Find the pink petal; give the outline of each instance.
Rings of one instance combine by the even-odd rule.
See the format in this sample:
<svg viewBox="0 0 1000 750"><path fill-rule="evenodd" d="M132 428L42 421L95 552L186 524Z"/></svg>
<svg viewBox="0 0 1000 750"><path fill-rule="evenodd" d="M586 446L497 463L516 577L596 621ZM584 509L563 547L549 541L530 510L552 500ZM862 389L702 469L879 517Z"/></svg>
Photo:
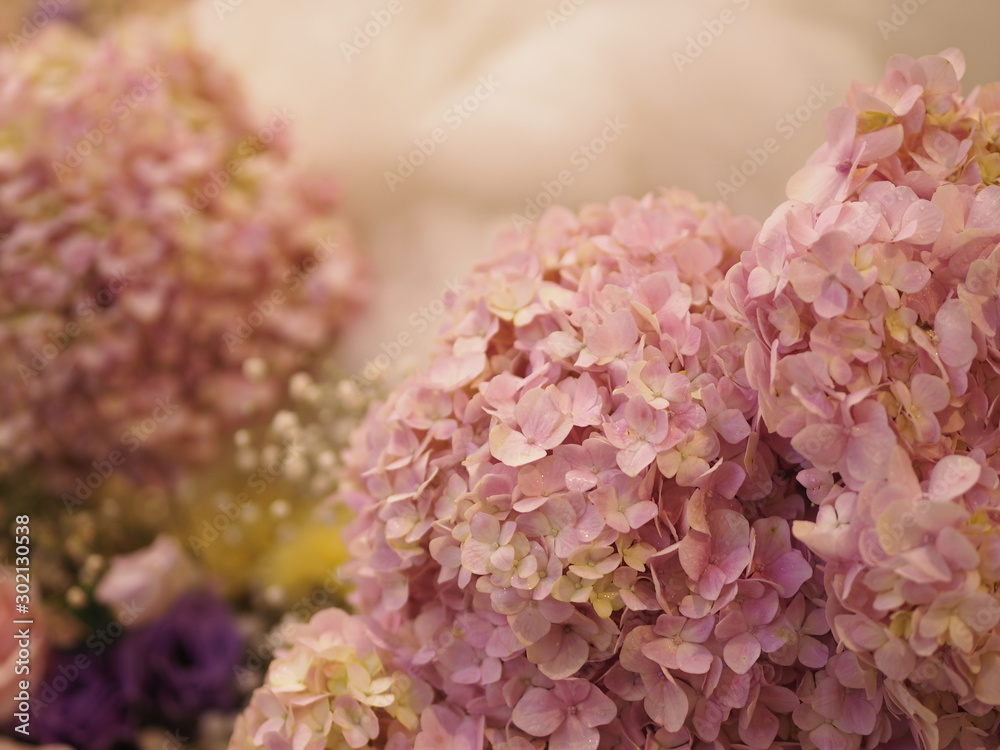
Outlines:
<svg viewBox="0 0 1000 750"><path fill-rule="evenodd" d="M561 443L573 428L572 420L560 411L559 405L551 394L541 389L532 389L522 396L515 408L515 414L521 431L529 443L537 445L544 449L550 449Z"/></svg>
<svg viewBox="0 0 1000 750"><path fill-rule="evenodd" d="M1000 705L1000 657L991 653L985 656L974 689L975 696L979 701L988 705Z"/></svg>
<svg viewBox="0 0 1000 750"><path fill-rule="evenodd" d="M876 667L890 679L903 681L911 675L916 666L916 656L904 641L898 638L892 637L882 647L876 650L875 655Z"/></svg>
<svg viewBox="0 0 1000 750"><path fill-rule="evenodd" d="M957 299L950 299L942 304L935 317L934 330L938 340L938 348L942 361L951 367L962 368L968 366L976 355L977 348L972 336L972 324L967 303Z"/></svg>
<svg viewBox="0 0 1000 750"><path fill-rule="evenodd" d="M726 583L736 580L745 571L751 560L751 555L748 547L744 547L733 551L726 556L718 567L727 576Z"/></svg>
<svg viewBox="0 0 1000 750"><path fill-rule="evenodd" d="M563 724L566 717L566 706L549 691L541 688L534 687L527 689L514 709L511 717L514 724L522 730L536 737L545 737L550 735Z"/></svg>
<svg viewBox="0 0 1000 750"><path fill-rule="evenodd" d="M824 644L811 636L804 635L800 637L798 656L798 660L805 666L812 669L820 669L825 666L829 658L829 648Z"/></svg>
<svg viewBox="0 0 1000 750"><path fill-rule="evenodd" d="M898 242L906 241L915 244L925 244L933 242L940 232L943 224L943 214L940 208L926 200L917 200L906 209L902 218L900 231L894 239Z"/></svg>
<svg viewBox="0 0 1000 750"><path fill-rule="evenodd" d="M680 669L690 674L704 674L708 672L713 663L713 657L711 652L703 646L686 642L680 644L677 649L677 662Z"/></svg>
<svg viewBox="0 0 1000 750"><path fill-rule="evenodd" d="M752 297L759 297L770 293L775 290L777 282L777 277L764 267L758 266L751 271L747 278L747 292Z"/></svg>
<svg viewBox="0 0 1000 750"><path fill-rule="evenodd" d="M743 633L728 641L725 645L723 655L726 663L736 674L745 674L757 661L761 653L761 648L757 639L749 633Z"/></svg>
<svg viewBox="0 0 1000 750"><path fill-rule="evenodd" d="M902 144L903 138L903 129L901 125L897 124L874 132L858 136L858 142L864 149L862 159L865 164L869 164L896 153Z"/></svg>
<svg viewBox="0 0 1000 750"><path fill-rule="evenodd" d="M654 501L641 501L630 506L624 511L624 515L631 529L637 529L646 523L657 517L659 511L659 507Z"/></svg>
<svg viewBox="0 0 1000 750"><path fill-rule="evenodd" d="M776 561L767 566L765 575L766 579L778 586L783 597L792 597L804 583L812 577L813 567L798 550L789 550Z"/></svg>
<svg viewBox="0 0 1000 750"><path fill-rule="evenodd" d="M818 164L804 166L790 178L786 185L786 197L793 200L822 205L833 199L847 182L847 177L839 172L835 167L829 164Z"/></svg>
<svg viewBox="0 0 1000 750"><path fill-rule="evenodd" d="M503 423L498 423L491 428L489 437L491 455L506 465L513 467L518 467L540 459L547 455L547 451L539 446L529 443L523 434Z"/></svg>
<svg viewBox="0 0 1000 750"><path fill-rule="evenodd" d="M726 714L725 710L720 706L721 698L713 696L713 699L699 699L694 710L692 721L694 729L698 736L708 742L715 742L719 735L723 719ZM743 701L736 699L727 702L737 705L742 705ZM692 747L686 743L680 747Z"/></svg>
<svg viewBox="0 0 1000 750"><path fill-rule="evenodd" d="M727 442L733 445L737 445L750 434L751 430L747 421L740 409L726 409L715 416L713 426L722 438Z"/></svg>
<svg viewBox="0 0 1000 750"><path fill-rule="evenodd" d="M841 315L847 310L849 298L847 290L840 282L829 281L819 296L813 303L813 308L817 315L824 318L831 319Z"/></svg>
<svg viewBox="0 0 1000 750"><path fill-rule="evenodd" d="M853 151L857 130L857 117L847 106L841 105L830 110L824 121L824 129L830 151L830 155L834 163L850 156Z"/></svg>
<svg viewBox="0 0 1000 750"><path fill-rule="evenodd" d="M618 451L616 458L619 468L628 476L635 477L656 459L657 452L655 448L647 442L636 442Z"/></svg>
<svg viewBox="0 0 1000 750"><path fill-rule="evenodd" d="M633 396L627 403L624 410L624 417L627 424L636 434L645 436L654 431L659 431L657 423L662 414L653 409L645 399Z"/></svg>
<svg viewBox="0 0 1000 750"><path fill-rule="evenodd" d="M618 712L616 704L598 688L591 684L588 697L580 705L580 713L582 722L589 727L601 726L612 722L616 717Z"/></svg>
<svg viewBox="0 0 1000 750"><path fill-rule="evenodd" d="M896 444L895 435L888 425L872 421L851 427L846 453L847 468L852 476L863 481L879 479L885 475L889 459Z"/></svg>
<svg viewBox="0 0 1000 750"><path fill-rule="evenodd" d="M834 468L843 454L846 443L846 439L841 428L836 425L828 424L816 424L807 426L798 432L792 439L792 447L805 458L821 468Z"/></svg>
<svg viewBox="0 0 1000 750"><path fill-rule="evenodd" d="M886 643L888 636L884 629L863 615L841 615L836 618L836 624L845 642L853 649L870 650L875 650Z"/></svg>
<svg viewBox="0 0 1000 750"><path fill-rule="evenodd" d="M857 691L846 696L844 703L844 710L838 721L840 725L850 732L864 736L871 734L875 727L877 718L875 706L863 693Z"/></svg>
<svg viewBox="0 0 1000 750"><path fill-rule="evenodd" d="M555 695L566 707L579 706L590 697L591 693L596 689L592 684L585 680L575 678L557 682L553 691Z"/></svg>
<svg viewBox="0 0 1000 750"><path fill-rule="evenodd" d="M822 724L809 733L809 738L816 747L820 750L852 750L856 747L848 736L829 724Z"/></svg>
<svg viewBox="0 0 1000 750"><path fill-rule="evenodd" d="M770 750L779 728L779 722L776 716L766 708L759 705L746 722L741 715L739 727L739 736L745 743L756 750Z"/></svg>
<svg viewBox="0 0 1000 750"><path fill-rule="evenodd" d="M916 373L912 379L910 389L912 399L919 406L921 411L927 410L937 412L945 408L951 400L951 391L941 378L924 373Z"/></svg>
<svg viewBox="0 0 1000 750"><path fill-rule="evenodd" d="M681 540L678 546L678 552L679 560L684 571L690 578L696 581L700 578L708 564L708 560L711 555L711 545L707 536L701 532L691 531Z"/></svg>
<svg viewBox="0 0 1000 750"><path fill-rule="evenodd" d="M715 621L713 617L705 617L700 619L688 620L682 625L681 633L684 640L691 643L704 643L711 635L715 626Z"/></svg>
<svg viewBox="0 0 1000 750"><path fill-rule="evenodd" d="M587 726L578 716L570 715L565 722L550 738L548 745L549 750L596 750L599 744L600 734L598 730Z"/></svg>
<svg viewBox="0 0 1000 750"><path fill-rule="evenodd" d="M575 388L572 399L571 412L574 426L594 426L600 424L603 403L593 379L588 373L584 373L575 382Z"/></svg>
<svg viewBox="0 0 1000 750"><path fill-rule="evenodd" d="M754 559L765 564L769 564L775 560L791 548L789 527L785 519L777 517L756 519L752 526L754 543L755 543Z"/></svg>
<svg viewBox="0 0 1000 750"><path fill-rule="evenodd" d="M950 501L960 496L970 489L978 482L981 472L981 466L969 456L949 455L940 459L932 470L928 487L928 495L932 501L941 502Z"/></svg>
<svg viewBox="0 0 1000 750"><path fill-rule="evenodd" d="M947 631L951 614L948 610L941 608L934 608L924 614L919 623L918 633L925 638L936 638Z"/></svg>
<svg viewBox="0 0 1000 750"><path fill-rule="evenodd" d="M515 559L515 551L513 547L505 545L494 552L489 558L489 562L495 569L508 571L512 569Z"/></svg>
<svg viewBox="0 0 1000 750"><path fill-rule="evenodd" d="M920 58L912 73L913 80L929 92L952 92L958 90L959 80L964 70L964 58L958 49L950 48L940 55L930 55Z"/></svg>
<svg viewBox="0 0 1000 750"><path fill-rule="evenodd" d="M760 587L763 591L762 595L756 598L748 597L742 603L742 612L747 622L755 626L764 625L773 621L779 610L779 598L776 592Z"/></svg>
<svg viewBox="0 0 1000 750"><path fill-rule="evenodd" d="M829 271L807 257L801 257L794 260L790 267L789 280L794 291L804 302L813 303L819 298L829 277Z"/></svg>
<svg viewBox="0 0 1000 750"><path fill-rule="evenodd" d="M527 645L537 642L547 635L552 626L551 622L540 612L537 606L532 604L516 614L508 615L508 622L511 628L521 642Z"/></svg>
<svg viewBox="0 0 1000 750"><path fill-rule="evenodd" d="M745 633L747 629L747 620L743 615L741 610L736 610L731 612L721 619L715 628L715 633L718 639L729 640L742 633Z"/></svg>
<svg viewBox="0 0 1000 750"><path fill-rule="evenodd" d="M618 357L633 347L638 339L638 329L630 311L626 310L618 310L609 314L602 323L588 323L584 325L584 342L591 353L599 359L605 359Z"/></svg>
<svg viewBox="0 0 1000 750"><path fill-rule="evenodd" d="M791 714L799 705L800 701L795 692L788 688L777 686L762 686L760 696L760 701L765 703L772 710L782 714Z"/></svg>
<svg viewBox="0 0 1000 750"><path fill-rule="evenodd" d="M715 565L709 565L698 582L697 593L708 602L713 602L718 599L723 589L729 581L728 576Z"/></svg>
<svg viewBox="0 0 1000 750"><path fill-rule="evenodd" d="M697 486L697 482L709 472L711 468L706 460L697 456L685 456L678 468L676 473L675 480L678 485L688 487L693 486Z"/></svg>
<svg viewBox="0 0 1000 750"><path fill-rule="evenodd" d="M654 673L648 677L643 676L646 683L647 691L644 703L644 708L651 719L669 731L678 731L683 727L688 714L689 704L687 696L679 686L669 680L661 674Z"/></svg>
<svg viewBox="0 0 1000 750"><path fill-rule="evenodd" d="M935 546L953 569L966 571L976 569L979 565L980 559L978 551L971 541L958 530L949 526L940 530Z"/></svg>
<svg viewBox="0 0 1000 750"><path fill-rule="evenodd" d="M924 545L904 552L902 556L907 564L898 568L899 575L919 583L930 583L936 581L948 581L951 577L951 570L942 556L935 548L928 545Z"/></svg>
<svg viewBox="0 0 1000 750"><path fill-rule="evenodd" d="M713 546L717 553L727 554L733 551L744 549L748 551L750 539L750 527L749 522L741 513L726 509L712 510L708 515L708 520Z"/></svg>
<svg viewBox="0 0 1000 750"><path fill-rule="evenodd" d="M976 228L995 229L1000 223L1000 186L992 185L985 188L977 195L970 211L966 226L970 228Z"/></svg>
<svg viewBox="0 0 1000 750"><path fill-rule="evenodd" d="M489 561L491 549L481 544L469 543L470 539L462 546L461 555L461 565L476 575L484 575L489 572L487 565Z"/></svg>
<svg viewBox="0 0 1000 750"><path fill-rule="evenodd" d="M677 669L677 656L678 646L672 638L659 638L646 643L642 648L642 654L657 664L670 669Z"/></svg>
<svg viewBox="0 0 1000 750"><path fill-rule="evenodd" d="M896 268L891 279L891 285L903 293L916 293L925 287L930 278L930 271L925 264L914 261L908 261Z"/></svg>
<svg viewBox="0 0 1000 750"><path fill-rule="evenodd" d="M825 120L827 143L810 159L810 163L791 177L786 186L786 194L788 198L808 203L821 204L831 201L849 178L837 170L837 164L850 159L854 149L857 117L847 106L839 106L830 111Z"/></svg>
<svg viewBox="0 0 1000 750"><path fill-rule="evenodd" d="M575 674L586 662L590 653L589 643L575 632L564 633L558 652L549 660L539 664L540 671L552 680L564 680Z"/></svg>

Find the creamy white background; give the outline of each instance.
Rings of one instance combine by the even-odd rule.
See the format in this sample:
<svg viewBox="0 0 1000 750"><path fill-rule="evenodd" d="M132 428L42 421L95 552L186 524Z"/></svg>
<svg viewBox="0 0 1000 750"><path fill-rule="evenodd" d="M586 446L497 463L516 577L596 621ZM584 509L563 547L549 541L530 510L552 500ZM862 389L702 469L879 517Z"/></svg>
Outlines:
<svg viewBox="0 0 1000 750"><path fill-rule="evenodd" d="M376 293L370 308L340 344L337 356L355 373L404 330L416 340L394 364L393 375L424 361L433 326L421 336L410 319L490 250L493 235L564 169L574 176L557 200L572 206L625 194L638 196L661 185L679 185L712 200L719 197L718 183L770 137L780 148L727 201L733 210L764 218L783 197L784 182L823 140L823 113L842 99L851 80L876 81L890 53L929 54L950 46L962 47L969 61L966 85L1000 78L995 42L1000 5L989 1L805 2L798 0L714 0L696 3L661 0L507 0L399 0L399 13L349 61L343 50L387 0L196 0L190 9L199 37L236 70L261 113L282 105L294 112L298 160L305 166L334 170L344 185L345 205L376 274ZM384 175L437 126L448 136L410 178L390 191ZM627 126L582 173L571 155L600 134L609 116ZM456 130L446 118L450 108L474 92L484 74L500 84ZM823 88L832 94L792 135L776 123ZM723 32L680 70L675 53L688 54L690 38L706 30L706 22ZM906 19L897 32L877 22Z"/></svg>

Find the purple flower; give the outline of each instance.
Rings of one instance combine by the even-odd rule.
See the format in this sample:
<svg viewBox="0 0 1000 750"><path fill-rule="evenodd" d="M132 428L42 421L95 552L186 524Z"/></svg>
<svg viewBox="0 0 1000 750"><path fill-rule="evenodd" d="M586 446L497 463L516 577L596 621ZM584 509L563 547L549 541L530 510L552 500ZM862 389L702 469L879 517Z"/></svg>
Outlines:
<svg viewBox="0 0 1000 750"><path fill-rule="evenodd" d="M107 657L96 659L90 650L65 655L53 661L46 678L37 695L39 701L32 724L33 739L46 743L64 743L80 750L109 750L119 743L131 741L137 726L136 718Z"/></svg>
<svg viewBox="0 0 1000 750"><path fill-rule="evenodd" d="M187 726L206 710L234 708L236 701L234 668L241 660L243 643L230 610L209 592L199 591L183 596L162 619L127 633L115 653L116 669L126 695L146 719L164 721L173 726Z"/></svg>

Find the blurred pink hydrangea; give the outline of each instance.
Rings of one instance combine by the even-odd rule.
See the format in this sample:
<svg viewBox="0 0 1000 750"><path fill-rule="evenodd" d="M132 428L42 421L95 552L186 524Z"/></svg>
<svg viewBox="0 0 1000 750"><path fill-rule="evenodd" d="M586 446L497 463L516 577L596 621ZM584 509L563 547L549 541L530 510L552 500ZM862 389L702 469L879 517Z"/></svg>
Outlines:
<svg viewBox="0 0 1000 750"><path fill-rule="evenodd" d="M261 119L251 114L234 80L194 47L181 27L138 19L97 40L54 22L18 50L0 52L0 327L0 473L28 465L61 479L83 470L106 474L120 466L134 478L165 480L189 463L208 462L233 430L274 414L289 374L310 367L329 349L331 337L366 295L365 277L343 221L337 216L338 190L328 179L301 175L290 164L288 139L295 113L276 111Z"/></svg>
<svg viewBox="0 0 1000 750"><path fill-rule="evenodd" d="M889 713L908 717L922 749L994 747L1000 712L1000 494L1000 423L996 409L1000 395L1000 249L1000 152L1000 84L989 84L963 97L959 86L965 62L956 49L933 57L892 57L879 84L853 86L846 104L829 113L827 142L789 182L789 200L766 221L750 252L732 269L714 301L756 332L746 354L747 379L758 395L761 420L786 446L778 452L802 467L797 478L818 508L815 519L795 521L793 533L824 561L827 611L832 631L869 699L882 695ZM853 687L826 667L840 688L817 680L816 693ZM814 704L809 723L827 715Z"/></svg>
<svg viewBox="0 0 1000 750"><path fill-rule="evenodd" d="M805 747L871 747L900 729L892 716L874 711L882 696L865 692L864 673L852 655L837 656L824 614L822 580L790 526L807 511L782 462L754 430L758 403L744 368L744 351L754 335L715 309L709 299L759 227L678 191L637 200L621 198L574 213L553 207L527 232L502 236L495 258L476 270L450 306L450 319L432 364L371 411L347 455L350 487L342 495L359 516L349 533L357 616L313 625L333 645L348 627L371 627L383 634L382 668L371 681L410 674L426 707L418 727L376 707L358 711L359 691L330 681L317 690L307 678L286 683L281 676L296 663L302 675L326 668L298 636L255 697L231 748L294 747L307 722L294 717L307 709L322 717L314 747L461 748L747 747L763 750L788 742ZM354 726L334 728L327 717L345 697L352 702Z"/></svg>

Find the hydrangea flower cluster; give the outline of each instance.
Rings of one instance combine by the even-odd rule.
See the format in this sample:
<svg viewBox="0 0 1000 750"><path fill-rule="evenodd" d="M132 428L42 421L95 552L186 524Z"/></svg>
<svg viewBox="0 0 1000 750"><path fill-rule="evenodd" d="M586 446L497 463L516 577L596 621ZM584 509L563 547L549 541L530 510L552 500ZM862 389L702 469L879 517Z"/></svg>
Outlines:
<svg viewBox="0 0 1000 750"><path fill-rule="evenodd" d="M824 562L828 620L838 643L858 660L855 674L875 708L910 718L923 748L980 748L1000 723L1000 532L999 425L996 409L1000 392L999 282L1000 276L1000 84L986 85L963 98L959 87L965 61L956 49L935 56L891 58L883 78L876 86L854 84L846 104L829 113L827 142L789 182L789 200L766 221L751 250L731 272L715 300L756 332L746 356L746 378L758 395L761 421L785 443L784 456L802 467L797 477L819 509L816 519L796 521L792 530ZM826 677L849 686L827 666Z"/></svg>
<svg viewBox="0 0 1000 750"><path fill-rule="evenodd" d="M397 748L396 738L403 740L420 726L421 720L433 721L425 712L432 702L433 692L429 685L404 671L391 669L394 657L387 644L388 634L380 631L372 622L334 608L319 611L308 624L286 625L286 635L291 646L278 652L268 671L268 684L254 692L249 706L237 721L230 745L234 748L265 747L290 747L312 750L368 747L370 741L387 733L393 738L384 746ZM448 722L451 717L447 709L441 708L441 721ZM481 743L482 720L477 726Z"/></svg>
<svg viewBox="0 0 1000 750"><path fill-rule="evenodd" d="M791 523L805 517L806 504L783 473L784 464L750 426L759 415L742 359L753 333L729 320L709 302L727 270L751 244L757 223L676 192L581 210L550 209L532 230L502 237L496 258L479 269L452 304L449 324L431 368L412 377L370 414L347 455L353 487L343 495L359 516L350 534L358 617L310 625L309 636L293 637L243 719L232 748L293 746L314 714L325 717L311 747L462 748L569 748L686 746L767 748L786 740L821 747L828 736L889 738L895 727L871 708L855 654L836 655L825 617L822 583L804 549L792 541ZM314 677L345 668L311 643L340 648L347 622L379 632L383 653L347 688ZM407 707L427 706L417 721L395 714L398 695L365 705L369 682L388 694L399 673L408 675ZM346 698L352 702L340 719L330 718Z"/></svg>
<svg viewBox="0 0 1000 750"><path fill-rule="evenodd" d="M288 376L313 366L347 316L366 295L365 277L343 222L337 215L338 189L327 179L300 174L290 164L288 142L294 113L276 111L262 120L251 114L232 78L192 46L183 30L138 18L97 40L60 23L47 26L24 47L0 55L0 182L0 349L0 472L29 465L55 477L63 469L69 481L106 466L144 480L169 479L188 463L211 461L217 447L238 428L272 416L283 399ZM257 377L244 366L249 359L268 363L266 377Z"/></svg>
<svg viewBox="0 0 1000 750"><path fill-rule="evenodd" d="M552 208L531 231L502 238L497 259L479 269L458 299L434 362L372 411L347 455L352 489L342 495L359 516L351 535L357 616L335 615L321 626L328 641L342 645L349 627L377 633L378 657L352 687L277 682L294 665L312 675L331 668L302 638L293 638L238 732L232 748L285 746L411 748L749 748L969 750L994 746L1000 722L1000 430L995 407L1000 400L1000 83L961 95L962 55L950 50L926 58L894 57L878 85L857 85L827 119L829 139L789 183L789 199L759 229L677 193L586 208L578 215ZM306 708L327 711L345 694L358 701L377 678L403 684L407 707L425 706L418 720L394 714L398 692L308 745L300 729Z"/></svg>

